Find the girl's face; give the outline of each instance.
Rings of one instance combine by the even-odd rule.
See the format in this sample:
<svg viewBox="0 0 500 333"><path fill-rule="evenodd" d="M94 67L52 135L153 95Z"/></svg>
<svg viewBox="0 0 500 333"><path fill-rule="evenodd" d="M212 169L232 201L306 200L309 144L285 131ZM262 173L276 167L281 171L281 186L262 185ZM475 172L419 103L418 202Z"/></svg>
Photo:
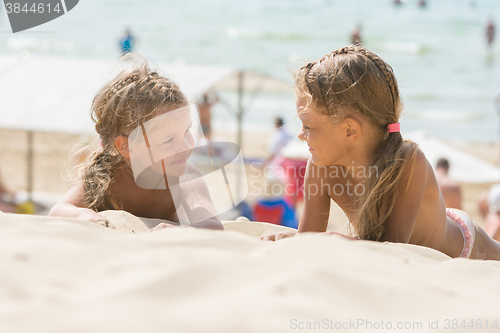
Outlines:
<svg viewBox="0 0 500 333"><path fill-rule="evenodd" d="M191 154L195 141L191 132L192 120L190 112L192 106L185 106L171 111L165 110L160 110L159 115L140 126L131 133L132 140L129 139L131 159L131 164L134 172L137 176L147 169L148 174L166 175L171 176L178 177L184 174L187 161ZM150 188L150 184L143 184L142 187Z"/></svg>
<svg viewBox="0 0 500 333"><path fill-rule="evenodd" d="M312 106L306 107L307 103L306 99L297 95L296 102L297 113L303 125L302 129L297 138L307 142L313 163L318 166L344 165L348 154L347 149L343 135L342 125L342 121L333 122L331 117L318 113Z"/></svg>
<svg viewBox="0 0 500 333"><path fill-rule="evenodd" d="M179 176L184 174L187 161L190 156L195 143L194 137L191 132L192 122L190 111L190 107L186 106L176 110L167 112L151 120L156 121L155 128L148 135L149 144L155 161L163 160L166 174L172 176ZM161 171L163 174L163 165Z"/></svg>

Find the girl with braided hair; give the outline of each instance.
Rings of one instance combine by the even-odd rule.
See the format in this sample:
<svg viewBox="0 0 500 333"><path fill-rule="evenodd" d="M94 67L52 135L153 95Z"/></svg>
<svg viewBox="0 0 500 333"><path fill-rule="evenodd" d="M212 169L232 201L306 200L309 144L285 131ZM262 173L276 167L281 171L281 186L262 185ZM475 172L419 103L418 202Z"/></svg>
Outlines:
<svg viewBox="0 0 500 333"><path fill-rule="evenodd" d="M403 140L400 131L399 119L402 111L402 105L395 76L391 67L379 57L361 46L347 46L332 52L319 60L302 67L295 75L297 112L303 126L298 138L307 142L311 155L306 168L303 211L297 232L326 232L328 223L331 198L344 210L358 239L409 243L433 248L452 257L461 257L500 260L500 244L487 236L482 229L475 227L468 215L461 211L446 208L432 168L423 153L414 142ZM273 234L265 239L278 239L291 234Z"/></svg>
<svg viewBox="0 0 500 333"><path fill-rule="evenodd" d="M90 153L88 159L80 168L80 176L62 200L52 208L49 215L70 217L108 224L105 218L98 212L106 210L123 210L140 217L166 220L196 227L216 229L223 229L200 172L187 161L194 146L194 139L191 133L191 106L177 85L148 67L144 59L140 65L123 71L102 87L95 97L92 104L92 118L101 141L101 147ZM160 223L153 228L160 229L172 224Z"/></svg>

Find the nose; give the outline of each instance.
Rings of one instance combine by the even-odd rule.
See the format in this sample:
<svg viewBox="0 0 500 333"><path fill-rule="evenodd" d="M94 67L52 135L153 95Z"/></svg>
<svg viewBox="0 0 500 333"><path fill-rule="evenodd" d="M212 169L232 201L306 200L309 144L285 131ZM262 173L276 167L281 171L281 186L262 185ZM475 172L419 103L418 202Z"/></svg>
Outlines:
<svg viewBox="0 0 500 333"><path fill-rule="evenodd" d="M302 128L298 134L298 138L303 141L306 141L306 135L303 129Z"/></svg>
<svg viewBox="0 0 500 333"><path fill-rule="evenodd" d="M178 152L181 153L192 150L192 149L194 146L194 138L190 132L188 133L187 133L181 141L178 148Z"/></svg>

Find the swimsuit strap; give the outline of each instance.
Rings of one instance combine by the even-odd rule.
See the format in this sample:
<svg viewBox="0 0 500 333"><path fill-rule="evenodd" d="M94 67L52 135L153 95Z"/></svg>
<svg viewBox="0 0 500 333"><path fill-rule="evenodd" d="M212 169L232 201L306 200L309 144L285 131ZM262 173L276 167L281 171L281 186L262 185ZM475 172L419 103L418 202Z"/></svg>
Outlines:
<svg viewBox="0 0 500 333"><path fill-rule="evenodd" d="M470 258L475 238L475 231L472 226L471 226L458 215L455 211L460 211L458 210L446 208L446 214L456 222L459 226L462 232L464 239L464 246L462 251L459 257L464 258Z"/></svg>

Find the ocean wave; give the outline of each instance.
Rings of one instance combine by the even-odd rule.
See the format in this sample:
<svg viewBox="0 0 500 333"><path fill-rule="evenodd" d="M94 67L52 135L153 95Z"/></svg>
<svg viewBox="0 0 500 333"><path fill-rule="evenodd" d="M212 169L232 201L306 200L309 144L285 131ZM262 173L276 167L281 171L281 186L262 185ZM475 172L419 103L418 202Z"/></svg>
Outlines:
<svg viewBox="0 0 500 333"><path fill-rule="evenodd" d="M419 43L415 42L404 43L392 41L388 41L380 43L380 48L387 52L391 52L411 54L423 54L428 52L429 50L427 47Z"/></svg>
<svg viewBox="0 0 500 333"><path fill-rule="evenodd" d="M73 43L70 41L61 41L45 40L41 40L33 38L25 37L12 37L7 40L7 44L8 48L16 50L46 51L52 51L61 52L65 51L68 52L73 50Z"/></svg>
<svg viewBox="0 0 500 333"><path fill-rule="evenodd" d="M430 110L407 112L406 115L408 117L416 120L435 121L441 122L448 121L456 123L474 122L482 120L489 118L489 115L484 113L465 111L467 110L458 110L428 109Z"/></svg>
<svg viewBox="0 0 500 333"><path fill-rule="evenodd" d="M273 40L301 40L306 39L306 36L302 34L286 31L263 31L255 29L247 28L240 28L230 27L226 29L226 35L231 38L250 39Z"/></svg>

